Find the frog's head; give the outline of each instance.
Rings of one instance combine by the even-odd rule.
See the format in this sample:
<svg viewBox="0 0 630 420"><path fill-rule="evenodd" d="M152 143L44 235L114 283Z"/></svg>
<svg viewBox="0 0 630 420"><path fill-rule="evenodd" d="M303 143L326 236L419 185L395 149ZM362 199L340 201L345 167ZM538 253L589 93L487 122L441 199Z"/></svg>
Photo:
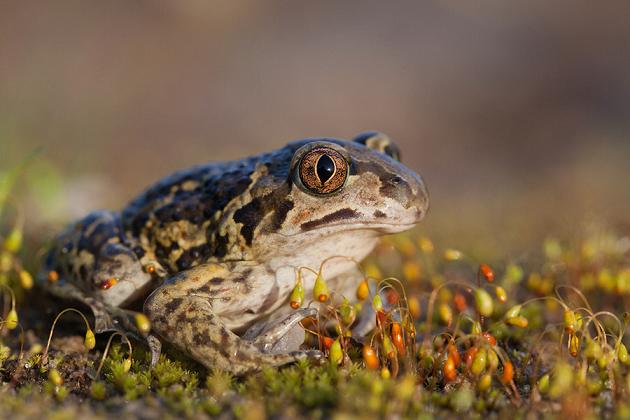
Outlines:
<svg viewBox="0 0 630 420"><path fill-rule="evenodd" d="M335 238L332 242L344 242L346 246L386 234L400 232L412 228L424 217L428 209L429 199L425 185L419 175L401 163L399 150L387 137L379 133L365 133L350 141L331 139L307 139L292 143L284 150L284 158L278 160L278 155L267 164L268 176L258 180L258 186L273 207L260 224L256 237L261 248L273 246L274 252L278 252L282 247L309 246L324 238Z"/></svg>

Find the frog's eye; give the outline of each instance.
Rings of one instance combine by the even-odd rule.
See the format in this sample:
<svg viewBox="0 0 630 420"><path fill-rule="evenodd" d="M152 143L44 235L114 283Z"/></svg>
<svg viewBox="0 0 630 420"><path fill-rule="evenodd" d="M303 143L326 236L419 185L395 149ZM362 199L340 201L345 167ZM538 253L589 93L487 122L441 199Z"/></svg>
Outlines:
<svg viewBox="0 0 630 420"><path fill-rule="evenodd" d="M312 193L321 195L328 194L338 191L345 183L348 177L349 170L348 163L342 154L336 150L329 147L316 147L305 154L301 159L298 166L298 172L301 183Z"/></svg>
<svg viewBox="0 0 630 420"><path fill-rule="evenodd" d="M371 131L369 132L361 133L352 140L366 146L385 154L398 161L401 161L401 157L400 150L396 144L386 135L379 132Z"/></svg>

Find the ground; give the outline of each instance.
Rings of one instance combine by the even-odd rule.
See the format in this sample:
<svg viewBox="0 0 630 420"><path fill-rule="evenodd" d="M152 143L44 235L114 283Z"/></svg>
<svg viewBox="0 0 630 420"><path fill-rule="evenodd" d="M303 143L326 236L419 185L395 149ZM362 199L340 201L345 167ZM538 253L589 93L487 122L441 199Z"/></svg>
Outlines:
<svg viewBox="0 0 630 420"><path fill-rule="evenodd" d="M593 219L569 233L555 237L547 231L532 248L530 240L518 254L518 240L502 251L497 245L501 231L470 241L456 235L436 235L423 227L385 239L359 267L365 277L357 279L356 296L335 300L335 290L329 290L324 267L307 267L319 273L313 296L305 296L299 279L287 305L294 307L309 305L319 308L319 319L303 322L307 346L323 350L328 358L321 366L303 362L238 378L220 371L209 371L168 347L153 370L145 345L118 335L93 335L91 314L85 308L51 299L33 281L46 240L28 231L28 224L9 192L19 168L0 179L0 286L4 299L0 337L0 418L74 418L78 416L150 418L179 417L261 418L266 417L450 417L464 412L473 417L539 416L629 418L630 364L625 333L630 316L626 310L630 296L630 239L623 229ZM376 326L364 339L353 339L350 333L361 307L369 304L374 310Z"/></svg>

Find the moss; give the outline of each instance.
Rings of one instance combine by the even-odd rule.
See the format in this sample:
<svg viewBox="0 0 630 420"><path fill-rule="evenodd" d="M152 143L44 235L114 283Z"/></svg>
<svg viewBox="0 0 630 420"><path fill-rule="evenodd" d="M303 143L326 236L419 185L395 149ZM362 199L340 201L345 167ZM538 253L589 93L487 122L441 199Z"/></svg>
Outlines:
<svg viewBox="0 0 630 420"><path fill-rule="evenodd" d="M619 310L630 297L630 252L627 237L608 231L564 241L553 237L540 244L539 252L517 259L498 255L489 263L472 258L479 253L458 246L440 248L424 235L408 234L386 239L365 264L367 274L381 278L385 273L403 279L384 282L367 277L357 284L364 305L373 305L378 311L376 328L363 344L345 337L352 319L347 304L322 303L324 323L309 325L313 347L336 343L336 362L315 366L304 361L282 368L264 368L260 373L239 379L220 371L205 372L197 364L170 351L162 355L155 369L150 369L150 354L141 343L134 343L131 358L126 344L114 343L97 378L96 369L103 356L105 336L96 336L96 348L88 352L84 347L85 325L77 328L64 318L47 355L43 357L51 319L40 308L49 306L24 279L23 271L36 252L25 245L12 220L0 218L0 282L7 304L3 313L6 318L15 294L19 326L0 330L0 417L74 418L120 415L126 417L188 417L211 416L250 418L267 416L292 418L401 417L427 418L458 415L484 416L569 416L577 413L624 418L630 410L630 361L619 344L630 345L624 334L630 315ZM362 345L369 344L375 359L374 371L364 368ZM372 299L366 291L366 285L383 291L383 299ZM508 361L515 374L505 381L503 374ZM490 362L478 363L482 354L497 355ZM504 319L507 312L519 318L517 323ZM569 310L576 315L568 321L562 316ZM406 315L414 312L415 321Z"/></svg>

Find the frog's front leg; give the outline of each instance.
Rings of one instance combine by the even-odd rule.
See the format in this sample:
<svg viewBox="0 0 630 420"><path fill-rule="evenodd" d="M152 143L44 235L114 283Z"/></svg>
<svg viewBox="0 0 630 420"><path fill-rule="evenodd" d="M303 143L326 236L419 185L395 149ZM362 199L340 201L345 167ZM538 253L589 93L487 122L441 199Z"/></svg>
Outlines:
<svg viewBox="0 0 630 420"><path fill-rule="evenodd" d="M280 302L279 291L274 277L263 268L246 263L233 264L205 264L177 274L150 295L144 305L144 311L151 321L153 331L209 369L217 368L240 375L259 370L265 366L279 366L306 358L318 359L323 358L321 352L314 350L279 353L266 353L257 343L243 339L230 330L231 327L241 324L249 318L254 321L260 313ZM293 318L290 323L296 323Z"/></svg>

